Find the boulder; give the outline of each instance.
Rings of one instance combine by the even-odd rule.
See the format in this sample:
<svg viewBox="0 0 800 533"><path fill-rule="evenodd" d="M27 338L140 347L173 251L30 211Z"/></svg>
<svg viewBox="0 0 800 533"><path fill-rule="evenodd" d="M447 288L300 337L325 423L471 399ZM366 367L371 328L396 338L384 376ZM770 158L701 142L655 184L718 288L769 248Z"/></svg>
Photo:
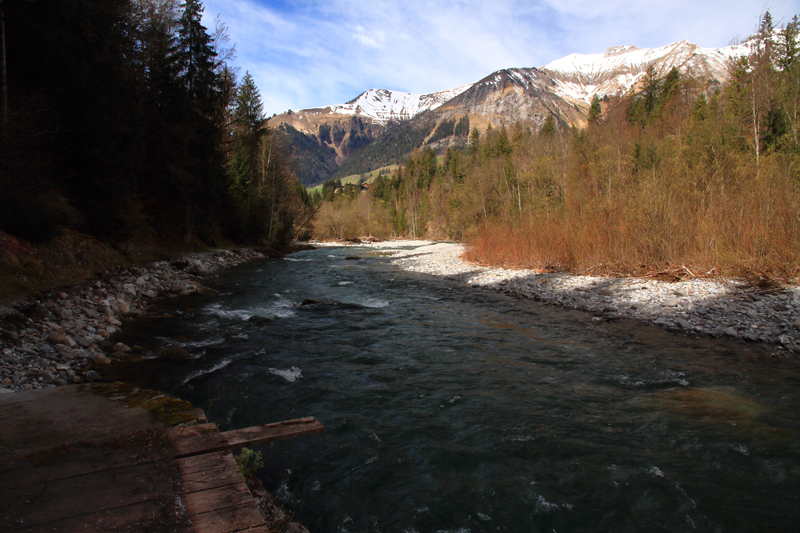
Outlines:
<svg viewBox="0 0 800 533"><path fill-rule="evenodd" d="M83 336L79 335L75 335L75 340L78 344L84 348L90 347L93 342L90 338Z"/></svg>
<svg viewBox="0 0 800 533"><path fill-rule="evenodd" d="M218 295L221 293L220 292L214 289L204 286L199 286L197 291L201 294L206 295Z"/></svg>
<svg viewBox="0 0 800 533"><path fill-rule="evenodd" d="M328 298L319 298L317 299L305 299L300 305L305 308L312 309L330 310L339 309L360 309L364 307L354 303L346 303L336 300Z"/></svg>
<svg viewBox="0 0 800 533"><path fill-rule="evenodd" d="M15 332L13 332L5 330L0 330L0 337L6 338L7 339L11 341L16 341L19 339L19 335Z"/></svg>
<svg viewBox="0 0 800 533"><path fill-rule="evenodd" d="M195 275L203 275L207 273L208 269L206 265L202 262L196 259L190 259L187 269L186 269L188 273Z"/></svg>
<svg viewBox="0 0 800 533"><path fill-rule="evenodd" d="M51 331L47 338L48 342L53 345L68 345L70 344L68 339L65 335L61 333L56 331Z"/></svg>
<svg viewBox="0 0 800 533"><path fill-rule="evenodd" d="M159 359L176 360L188 360L192 358L190 354L183 348L179 346L172 346L162 351L159 355Z"/></svg>
<svg viewBox="0 0 800 533"><path fill-rule="evenodd" d="M98 352L94 352L89 355L89 359L96 365L94 366L100 366L110 364L110 360L103 354Z"/></svg>

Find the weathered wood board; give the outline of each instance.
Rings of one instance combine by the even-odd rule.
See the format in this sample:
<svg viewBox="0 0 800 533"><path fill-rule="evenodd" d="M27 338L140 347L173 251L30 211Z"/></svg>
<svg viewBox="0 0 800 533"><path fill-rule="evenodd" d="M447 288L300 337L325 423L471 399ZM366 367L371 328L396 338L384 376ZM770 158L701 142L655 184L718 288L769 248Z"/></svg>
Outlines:
<svg viewBox="0 0 800 533"><path fill-rule="evenodd" d="M226 450L230 450L267 443L290 438L308 435L324 431L324 426L312 417L298 419L218 433L214 424L206 424L172 429L168 431L169 435L175 446L175 457L180 458Z"/></svg>

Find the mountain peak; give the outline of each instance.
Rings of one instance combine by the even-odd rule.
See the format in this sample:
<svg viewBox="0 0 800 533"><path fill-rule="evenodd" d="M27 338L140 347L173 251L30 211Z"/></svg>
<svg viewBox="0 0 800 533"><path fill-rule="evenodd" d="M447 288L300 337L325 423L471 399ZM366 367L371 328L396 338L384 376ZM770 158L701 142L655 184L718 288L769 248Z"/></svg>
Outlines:
<svg viewBox="0 0 800 533"><path fill-rule="evenodd" d="M676 68L683 74L697 75L701 74L707 79L713 79L721 83L727 76L729 60L749 54L750 45L731 46L724 48L702 48L684 40L663 47L652 49L642 49L632 45L610 47L602 54L572 54L552 62L542 68L555 80L554 92L569 101L578 102L590 102L593 96L619 95L627 92L637 85L650 66L654 66L659 73L665 75L671 68Z"/></svg>
<svg viewBox="0 0 800 533"><path fill-rule="evenodd" d="M616 46L607 48L604 55L606 57L610 57L636 50L639 50L639 48L633 45L627 46ZM579 55L578 53L573 55Z"/></svg>
<svg viewBox="0 0 800 533"><path fill-rule="evenodd" d="M473 84L469 84L457 88L429 94L421 94L372 88L362 93L345 104L336 104L327 106L323 108L331 114L359 116L372 119L376 123L385 124L391 121L407 120L426 110L435 108L470 88Z"/></svg>

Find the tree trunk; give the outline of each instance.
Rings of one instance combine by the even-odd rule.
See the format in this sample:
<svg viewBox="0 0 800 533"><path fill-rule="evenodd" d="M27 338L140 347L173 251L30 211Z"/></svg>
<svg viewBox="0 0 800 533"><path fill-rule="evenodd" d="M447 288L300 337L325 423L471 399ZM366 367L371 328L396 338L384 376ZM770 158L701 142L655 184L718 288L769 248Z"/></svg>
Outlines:
<svg viewBox="0 0 800 533"><path fill-rule="evenodd" d="M753 125L754 141L756 157L756 163L757 179L760 175L760 156L759 133L759 119L757 110L755 88L755 82L751 85L752 105L752 115Z"/></svg>
<svg viewBox="0 0 800 533"><path fill-rule="evenodd" d="M6 55L6 43L5 32L4 13L3 0L0 0L0 68L2 80L2 102L3 124L7 126L8 120L8 93L7 78Z"/></svg>

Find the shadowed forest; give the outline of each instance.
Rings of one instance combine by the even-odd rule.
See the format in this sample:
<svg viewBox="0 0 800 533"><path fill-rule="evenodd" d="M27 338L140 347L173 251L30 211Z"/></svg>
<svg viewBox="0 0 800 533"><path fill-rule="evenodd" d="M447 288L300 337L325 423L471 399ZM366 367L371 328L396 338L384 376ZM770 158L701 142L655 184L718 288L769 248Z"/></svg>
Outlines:
<svg viewBox="0 0 800 533"><path fill-rule="evenodd" d="M0 3L3 25L3 114L0 132L0 230L35 243L48 241L67 229L87 233L112 243L130 240L163 244L212 245L224 240L278 244L290 240L295 221L307 210L307 197L294 176L283 137L267 130L258 91L248 73L241 77L228 63L235 56L222 22L209 29L202 25L203 4L195 0L49 0Z"/></svg>

